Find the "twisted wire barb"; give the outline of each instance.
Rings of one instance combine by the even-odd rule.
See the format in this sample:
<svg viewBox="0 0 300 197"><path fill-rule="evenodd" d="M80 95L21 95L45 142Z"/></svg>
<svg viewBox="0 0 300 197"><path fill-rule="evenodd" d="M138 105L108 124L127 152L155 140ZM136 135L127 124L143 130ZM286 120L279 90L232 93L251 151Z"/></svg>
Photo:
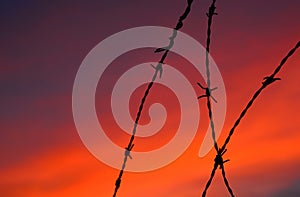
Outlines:
<svg viewBox="0 0 300 197"><path fill-rule="evenodd" d="M174 39L175 39L177 35L177 31L183 27L183 22L187 17L189 14L191 10L191 6L193 2L193 0L187 0L187 6L184 12L180 17L177 23L175 28L173 29L173 33L171 37L169 38L170 40L169 45L165 47L156 49L154 53L164 52L160 60L156 66L151 65L155 70L152 80L148 85L146 90L145 91L140 104L139 109L137 113L130 140L126 148L125 148L123 164L115 183L115 188L114 192L113 197L117 197L116 196L121 184L121 181L128 158L132 159L130 153L134 146L133 142L135 137L137 127L144 105L144 104L147 98L155 80L156 80L158 73L160 78L162 75L163 70L162 66L168 54L169 50L173 47L174 43Z"/></svg>
<svg viewBox="0 0 300 197"><path fill-rule="evenodd" d="M222 170L222 175L227 189L231 195L232 196L234 196L233 192L226 177L226 175L224 165L225 162L230 161L228 160L224 161L222 156L224 155L226 151L227 150L223 151L220 150L216 140L215 133L215 127L214 123L212 110L211 101L217 102L215 98L212 96L211 92L217 89L217 87L211 88L210 74L209 63L209 54L210 50L211 34L211 30L213 18L214 15L217 15L216 11L215 13L216 7L216 0L213 0L209 8L208 13L206 13L208 20L207 36L206 45L206 61L205 59L206 67L206 72L207 80L206 78L207 87L202 86L200 83L196 83L200 86L200 88L205 90L205 94L201 96L198 97L198 99L205 97L206 97L207 102L207 106L210 123L210 125L212 133L212 138L214 143L214 147L217 153L214 161L214 166L209 179L202 194L202 197L205 197L208 189L210 186L213 179L215 175L215 173L218 167Z"/></svg>

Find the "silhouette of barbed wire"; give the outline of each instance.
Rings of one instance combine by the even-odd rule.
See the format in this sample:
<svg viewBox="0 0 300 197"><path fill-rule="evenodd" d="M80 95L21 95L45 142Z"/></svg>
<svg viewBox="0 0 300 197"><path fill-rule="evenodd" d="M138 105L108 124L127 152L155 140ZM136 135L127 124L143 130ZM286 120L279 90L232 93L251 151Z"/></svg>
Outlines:
<svg viewBox="0 0 300 197"><path fill-rule="evenodd" d="M231 196L234 196L233 192L226 177L226 175L224 165L225 161L226 162L230 160L227 160L224 161L222 156L224 155L227 150L222 151L220 150L216 140L215 133L215 127L213 117L211 101L217 102L217 101L212 95L212 91L216 90L217 88L218 87L211 88L210 70L209 65L209 56L210 50L211 36L212 28L213 16L218 14L215 12L216 8L216 0L213 0L209 8L208 13L206 13L206 14L208 18L207 37L206 44L206 57L205 61L206 69L206 77L207 77L206 81L207 87L202 86L200 83L196 83L200 86L200 88L205 90L205 94L201 96L198 97L198 99L206 97L207 102L207 106L210 123L210 127L212 132L212 138L214 143L214 147L217 153L215 158L214 161L215 161L214 166L209 179L202 194L203 197L205 197L208 189L210 186L213 178L218 167L222 170L222 174L224 182Z"/></svg>
<svg viewBox="0 0 300 197"><path fill-rule="evenodd" d="M215 175L215 173L218 167L222 170L222 176L227 189L231 196L234 197L234 194L232 190L226 177L226 171L225 173L224 163L228 162L229 160L224 161L223 156L227 151L226 147L230 141L231 138L240 122L245 116L247 112L251 107L256 99L261 93L263 90L276 81L281 80L281 79L275 77L287 61L295 52L300 46L300 42L299 40L295 47L291 49L287 55L283 58L279 65L270 76L264 77L264 81L262 83L261 87L256 91L251 99L243 110L231 129L230 130L228 135L224 143L220 149L215 138L215 134L213 117L211 105L211 98L216 102L212 96L211 91L217 88L210 89L210 78L209 61L208 57L209 53L212 19L214 15L216 15L215 11L216 7L215 4L217 0L213 0L211 5L207 14L208 18L208 23L206 53L206 64L207 82L207 86L206 88L199 83L198 84L201 88L206 90L205 95L199 96L198 99L205 97L207 98L207 106L209 113L210 125L212 132L212 137L214 142L214 146L217 154L214 160L214 165L209 179L207 182L201 197L205 197L208 190Z"/></svg>
<svg viewBox="0 0 300 197"><path fill-rule="evenodd" d="M205 62L206 68L206 77L207 77L206 81L207 87L203 86L199 83L197 83L200 87L201 88L205 90L205 94L201 96L198 97L198 99L205 97L207 98L207 106L209 114L210 124L210 125L212 132L212 137L214 142L214 146L216 150L218 150L217 141L216 143L215 134L215 129L214 124L212 111L211 104L211 99L212 99L216 102L217 102L211 94L213 90L214 90L218 87L211 89L211 82L210 78L209 59L210 46L211 38L211 32L212 20L214 15L217 15L217 13L215 13L216 5L215 7L216 1L217 0L213 0L211 5L209 8L209 12L207 13L206 14L208 18L207 38L206 43L206 58Z"/></svg>
<svg viewBox="0 0 300 197"><path fill-rule="evenodd" d="M125 169L128 158L132 159L130 153L134 146L133 142L135 137L137 127L145 102L154 83L157 77L158 73L160 78L162 77L163 67L162 67L170 49L173 47L174 43L174 39L175 39L177 35L177 31L183 27L183 23L189 14L190 13L193 0L187 0L187 6L183 14L180 16L175 28L173 29L173 33L171 37L169 39L170 41L168 46L156 49L154 52L157 53L164 52L160 60L156 66L152 65L151 65L155 70L154 74L151 81L148 85L146 91L145 89L144 95L142 98L136 117L130 140L124 152L124 158L121 170L120 171L118 178L116 179L114 192L113 197L117 197L116 196L121 184L121 180Z"/></svg>
<svg viewBox="0 0 300 197"><path fill-rule="evenodd" d="M274 82L281 79L275 77L281 69L286 62L295 52L300 46L300 41L298 41L294 48L291 49L288 54L284 57L280 63L276 68L273 73L269 76L264 77L264 81L262 83L261 87L256 91L251 99L243 110L238 118L235 122L228 135L221 149L221 150L225 150L235 130L244 116L246 115L246 113L252 105L253 103L263 90L273 83Z"/></svg>
<svg viewBox="0 0 300 197"><path fill-rule="evenodd" d="M241 120L245 117L246 113L250 108L256 99L264 89L273 83L278 80L280 80L280 78L275 78L276 74L280 71L283 65L285 64L289 57L291 57L294 53L300 46L300 42L299 40L295 47L290 50L288 54L284 57L279 65L275 70L270 76L265 77L260 88L256 91L251 99L243 110L231 129L221 149L217 152L217 157L216 155L214 166L212 170L211 175L208 181L202 194L203 197L207 195L206 194L208 189L209 188L218 166L220 166L220 167L222 171L222 175L226 186L231 196L234 196L232 190L229 185L228 181L226 177L224 166L223 164L230 160L223 161L223 156L227 150L226 147L230 141L231 138L234 133L235 130L239 124Z"/></svg>
<svg viewBox="0 0 300 197"><path fill-rule="evenodd" d="M257 90L240 115L234 124L227 137L222 147L220 149L216 141L215 134L215 129L214 124L211 104L211 100L217 102L215 98L211 94L213 90L218 88L211 88L210 74L209 63L209 57L211 37L211 28L214 15L217 15L216 11L216 0L213 0L209 8L209 10L206 14L208 18L207 36L206 47L206 70L207 80L206 78L207 87L202 86L200 83L196 83L200 86L200 88L205 90L205 94L198 97L198 99L206 97L211 130L212 130L212 138L214 143L214 147L217 153L214 160L214 165L210 175L210 177L206 184L201 197L205 197L208 190L215 175L215 173L218 167L222 170L222 176L227 189L231 196L234 197L233 189L230 187L228 179L227 180L224 164L230 160L224 160L223 157L227 150L226 147L230 141L231 138L235 130L246 113L263 90L274 82L281 79L274 76L279 72L290 56L292 56L296 50L300 45L299 41L294 48L284 57L279 65L275 70L270 76L265 77L261 87Z"/></svg>

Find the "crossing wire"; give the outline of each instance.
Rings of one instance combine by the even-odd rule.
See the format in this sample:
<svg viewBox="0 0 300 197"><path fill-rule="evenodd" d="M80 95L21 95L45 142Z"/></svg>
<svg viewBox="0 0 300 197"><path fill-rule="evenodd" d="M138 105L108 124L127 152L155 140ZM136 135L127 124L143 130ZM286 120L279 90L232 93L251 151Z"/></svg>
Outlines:
<svg viewBox="0 0 300 197"><path fill-rule="evenodd" d="M219 166L222 172L222 176L227 189L231 196L234 197L233 191L229 184L224 167L224 163L228 162L230 160L224 160L223 157L227 150L226 148L232 137L234 133L236 128L237 128L241 121L245 116L247 112L251 107L256 99L261 93L265 89L270 85L276 81L281 80L280 78L276 78L276 76L290 57L291 57L300 46L300 41L294 46L282 60L271 75L265 77L260 88L256 91L239 116L230 130L228 135L225 140L224 144L219 148L215 138L215 131L212 110L211 104L211 100L216 101L212 95L211 92L217 88L211 88L210 85L209 57L211 37L211 29L213 16L218 14L215 11L216 7L215 5L217 0L213 0L211 5L207 14L208 20L207 38L206 47L206 65L207 83L207 87L205 87L199 83L198 84L201 88L206 90L205 94L198 97L198 99L206 97L207 101L207 105L212 133L212 138L214 143L214 147L217 153L214 160L214 165L210 175L210 177L206 184L201 197L205 197L213 179L216 171Z"/></svg>

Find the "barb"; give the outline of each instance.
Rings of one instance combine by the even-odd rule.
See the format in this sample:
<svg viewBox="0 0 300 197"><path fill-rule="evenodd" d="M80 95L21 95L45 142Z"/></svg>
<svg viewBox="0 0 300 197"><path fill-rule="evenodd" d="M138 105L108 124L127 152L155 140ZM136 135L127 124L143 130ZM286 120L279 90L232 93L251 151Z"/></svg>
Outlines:
<svg viewBox="0 0 300 197"><path fill-rule="evenodd" d="M156 80L158 73L159 73L160 78L162 75L163 69L162 67L170 49L173 47L174 43L174 39L175 39L177 35L177 31L183 27L183 23L189 14L190 13L193 0L187 0L187 6L184 12L180 17L175 28L174 28L172 36L169 39L170 41L168 46L161 48L159 48L154 51L155 53L164 52L159 62L156 66L152 65L151 65L155 70L152 80L148 85L146 90L145 91L140 104L139 109L137 113L131 137L127 147L125 148L123 164L118 177L116 180L115 184L115 188L114 192L113 197L116 197L118 191L121 185L121 180L128 160L128 156L131 160L132 158L130 154L131 151L134 146L133 142L135 137L137 127L144 105L144 104L151 89L155 80Z"/></svg>
<svg viewBox="0 0 300 197"><path fill-rule="evenodd" d="M281 69L286 62L295 52L300 46L300 41L298 41L294 48L292 48L289 52L282 60L279 65L270 76L265 77L260 88L256 91L251 99L243 110L231 129L221 149L221 150L225 150L231 138L234 133L235 129L236 129L240 122L246 114L249 109L252 105L253 103L263 90L273 83L278 80L280 80L280 78L275 78L275 77Z"/></svg>

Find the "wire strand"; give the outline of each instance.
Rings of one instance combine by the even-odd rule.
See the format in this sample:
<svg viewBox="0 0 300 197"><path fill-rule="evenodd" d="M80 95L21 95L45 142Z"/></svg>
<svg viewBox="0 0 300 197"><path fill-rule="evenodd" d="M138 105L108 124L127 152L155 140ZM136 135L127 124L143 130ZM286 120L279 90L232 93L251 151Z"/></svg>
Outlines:
<svg viewBox="0 0 300 197"><path fill-rule="evenodd" d="M287 61L295 52L300 46L300 41L298 41L294 48L291 49L288 53L282 60L271 75L264 78L264 81L261 86L254 94L250 101L248 102L246 106L243 110L231 129L230 130L228 135L221 149L221 151L226 149L226 147L240 122L246 114L256 99L261 93L262 91L274 82L278 80L280 80L280 78L275 78L276 74L280 71L283 66Z"/></svg>
<svg viewBox="0 0 300 197"><path fill-rule="evenodd" d="M125 148L123 164L115 183L115 187L113 197L116 197L119 189L121 185L121 180L128 160L128 156L130 159L131 157L130 153L134 145L135 144L133 144L139 120L146 100L154 83L159 73L161 78L163 70L163 68L162 67L170 49L171 49L174 43L174 39L175 39L177 34L177 30L181 29L183 27L183 23L189 14L190 13L193 0L187 0L187 6L184 12L180 17L178 21L176 26L173 31L173 35L170 37L170 41L168 46L163 48L159 48L155 50L155 53L164 52L159 62L156 66L156 67L152 66L155 70L152 80L148 85L146 90L145 91L140 104L139 109L137 113L130 140L126 148Z"/></svg>

